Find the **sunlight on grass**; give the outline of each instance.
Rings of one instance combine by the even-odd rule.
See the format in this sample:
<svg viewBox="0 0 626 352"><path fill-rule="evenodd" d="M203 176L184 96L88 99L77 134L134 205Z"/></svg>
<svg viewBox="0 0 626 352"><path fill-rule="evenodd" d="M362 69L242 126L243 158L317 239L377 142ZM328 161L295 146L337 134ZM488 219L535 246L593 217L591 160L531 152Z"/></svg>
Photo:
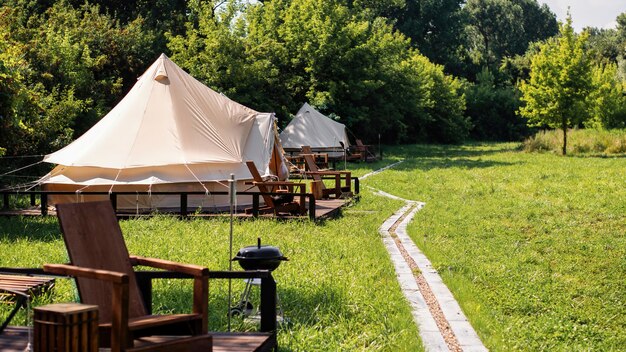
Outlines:
<svg viewBox="0 0 626 352"><path fill-rule="evenodd" d="M243 246L255 244L257 237L261 237L263 243L278 246L290 260L282 264L274 273L278 286L279 299L289 324L280 327L278 338L281 349L299 351L309 350L328 351L418 351L422 349L409 307L401 292L391 263L377 231L381 223L400 206L397 202L374 196L365 191L360 201L345 209L346 215L338 219L316 224L307 220L291 221L278 221L270 219L236 221L234 228L234 253ZM175 217L158 216L150 219L121 221L121 225L129 251L133 254L204 265L213 270L226 270L229 266L229 222L225 219L179 221ZM0 266L39 267L45 263L61 263L67 261L56 218L0 219L0 250L3 254ZM183 280L160 280L155 283L154 310L163 313L185 311L191 308L191 283ZM210 280L210 329L225 331L227 324L227 280ZM72 300L76 293L69 280L58 280L63 283L52 291L52 295L37 304ZM238 298L243 289L243 280L234 280L233 285L233 301ZM233 326L238 330L246 330L250 327L237 320ZM23 324L24 319L22 315L14 321ZM0 306L0 318L7 312ZM236 261L232 268L240 271Z"/></svg>
<svg viewBox="0 0 626 352"><path fill-rule="evenodd" d="M426 206L409 226L409 233L431 260L455 295L488 348L495 351L523 350L527 351L622 350L626 343L626 274L626 160L622 158L566 158L549 154L530 154L518 152L515 144L488 144L469 146L433 147L429 146L399 147L397 152L407 159L399 168L368 180L368 184L402 197L426 202Z"/></svg>

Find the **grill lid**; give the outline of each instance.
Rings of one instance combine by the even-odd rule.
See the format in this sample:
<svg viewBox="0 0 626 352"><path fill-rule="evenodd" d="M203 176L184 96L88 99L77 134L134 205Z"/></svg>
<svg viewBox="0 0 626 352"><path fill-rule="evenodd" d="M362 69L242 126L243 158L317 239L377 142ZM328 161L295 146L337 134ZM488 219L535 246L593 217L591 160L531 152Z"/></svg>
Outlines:
<svg viewBox="0 0 626 352"><path fill-rule="evenodd" d="M261 239L259 238L256 246L248 246L240 249L236 255L232 260L251 259L269 259L288 260L276 246L261 245Z"/></svg>

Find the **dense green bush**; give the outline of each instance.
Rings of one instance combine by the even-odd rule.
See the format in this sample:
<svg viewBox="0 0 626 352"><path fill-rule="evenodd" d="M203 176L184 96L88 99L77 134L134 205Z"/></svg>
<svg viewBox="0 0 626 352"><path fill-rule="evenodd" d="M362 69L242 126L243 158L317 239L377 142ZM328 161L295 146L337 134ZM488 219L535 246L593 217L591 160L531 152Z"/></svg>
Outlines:
<svg viewBox="0 0 626 352"><path fill-rule="evenodd" d="M64 1L59 1L41 13L33 11L30 3L0 7L0 78L0 100L2 104L0 108L0 129L0 146L7 149L7 155L45 154L63 146L81 134L101 118L123 95L123 77L136 76L140 66L144 70L147 62L142 55L148 49L153 39L149 32L144 31L140 19L121 27L110 15L101 14L96 6L84 5L76 9Z"/></svg>
<svg viewBox="0 0 626 352"><path fill-rule="evenodd" d="M567 154L580 155L605 155L626 154L626 130L612 130L574 129L567 132L569 140ZM549 152L556 153L560 152L562 140L562 131L558 130L542 131L524 141L523 145L523 149L528 152Z"/></svg>
<svg viewBox="0 0 626 352"><path fill-rule="evenodd" d="M531 132L524 119L516 115L520 103L518 90L513 86L507 83L498 84L493 74L486 68L477 75L476 83L467 83L465 88L466 106L466 115L471 118L472 126L470 133L471 138L475 140L510 141L519 141L528 136Z"/></svg>

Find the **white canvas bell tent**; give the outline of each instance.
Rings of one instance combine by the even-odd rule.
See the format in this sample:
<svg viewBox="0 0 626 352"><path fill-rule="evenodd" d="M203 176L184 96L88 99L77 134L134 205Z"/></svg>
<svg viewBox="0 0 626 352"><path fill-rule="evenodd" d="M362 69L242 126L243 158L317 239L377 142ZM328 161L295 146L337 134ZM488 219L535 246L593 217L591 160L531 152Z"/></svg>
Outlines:
<svg viewBox="0 0 626 352"><path fill-rule="evenodd" d="M41 179L42 189L50 191L75 191L76 195L51 197L51 204L62 202L92 200L98 197L82 194L88 192L118 192L203 191L206 195L189 197L189 207L226 207L229 203L228 196L211 195L211 192L227 192L229 176L233 173L238 181L237 189L241 191L250 188L242 183L252 178L245 164L245 160L253 160L263 175L276 174L270 171L270 166L279 165L278 169L285 171L282 154L272 154L280 150L276 136L275 117L270 113L260 113L235 102L199 82L162 54L148 69L124 98L94 126L79 138L61 150L45 156L44 161L58 165L52 171ZM178 207L181 197L168 195L118 196L117 207L121 209ZM241 204L252 202L249 196L237 200Z"/></svg>
<svg viewBox="0 0 626 352"><path fill-rule="evenodd" d="M315 150L332 151L332 150L339 151L349 147L349 140L346 131L345 125L335 121L319 112L307 103L304 103L294 118L280 134L280 141L284 149L298 150L303 146L309 146ZM342 156L343 152L339 152L337 156Z"/></svg>

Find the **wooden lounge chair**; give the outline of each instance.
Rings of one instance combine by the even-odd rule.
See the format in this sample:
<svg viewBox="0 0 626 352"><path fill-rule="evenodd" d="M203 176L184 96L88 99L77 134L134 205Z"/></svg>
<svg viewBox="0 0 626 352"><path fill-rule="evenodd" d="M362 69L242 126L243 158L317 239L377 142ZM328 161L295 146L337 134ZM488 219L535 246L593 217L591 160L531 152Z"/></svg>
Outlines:
<svg viewBox="0 0 626 352"><path fill-rule="evenodd" d="M294 214L301 215L306 213L305 200L305 184L285 181L264 181L253 161L247 161L246 164L253 178L252 184L258 188L265 203L265 206L259 208L259 213L272 213L276 215L285 214ZM299 188L299 201L295 201L293 196L296 188ZM245 211L249 213L253 212L253 208L249 208ZM285 193L281 195L271 195L268 193Z"/></svg>
<svg viewBox="0 0 626 352"><path fill-rule="evenodd" d="M360 161L364 160L364 154L361 153L353 147L345 147L344 143L340 141L339 143L340 143L342 150L344 154L342 158L342 160L353 162L356 161Z"/></svg>
<svg viewBox="0 0 626 352"><path fill-rule="evenodd" d="M315 161L315 162L320 170L328 170L329 162L328 153L314 153L311 147L309 146L302 146L300 155L307 154L312 154ZM306 162L305 165L305 170L309 170L306 167Z"/></svg>
<svg viewBox="0 0 626 352"><path fill-rule="evenodd" d="M98 202L57 204L57 212L64 239L72 265L56 264L46 264L44 270L51 273L76 277L76 282L82 303L99 306L99 320L100 344L104 347L111 347L112 351L133 351L134 340L144 336L165 335L187 335L187 337L168 342L165 350L196 348L201 345L211 347L211 336L207 335L208 287L208 269L200 266L175 263L170 261L134 256L129 255L114 211L109 201ZM189 314L150 315L142 297L133 268L134 264L179 272L194 277L193 312Z"/></svg>
<svg viewBox="0 0 626 352"><path fill-rule="evenodd" d="M374 153L370 150L370 146L369 145L365 145L360 139L355 139L356 144L354 147L354 152L360 154L363 161L373 161L377 159Z"/></svg>
<svg viewBox="0 0 626 352"><path fill-rule="evenodd" d="M310 175L314 181L318 181L317 183L321 188L321 198L325 199L333 197L338 198L346 194L351 195L351 172L347 171L323 171L319 170L312 155L308 154L304 154L305 162L310 171L306 171L304 175ZM324 176L332 176L334 179L334 187L328 188L323 181ZM342 187L341 183L342 175L345 180L345 183Z"/></svg>

